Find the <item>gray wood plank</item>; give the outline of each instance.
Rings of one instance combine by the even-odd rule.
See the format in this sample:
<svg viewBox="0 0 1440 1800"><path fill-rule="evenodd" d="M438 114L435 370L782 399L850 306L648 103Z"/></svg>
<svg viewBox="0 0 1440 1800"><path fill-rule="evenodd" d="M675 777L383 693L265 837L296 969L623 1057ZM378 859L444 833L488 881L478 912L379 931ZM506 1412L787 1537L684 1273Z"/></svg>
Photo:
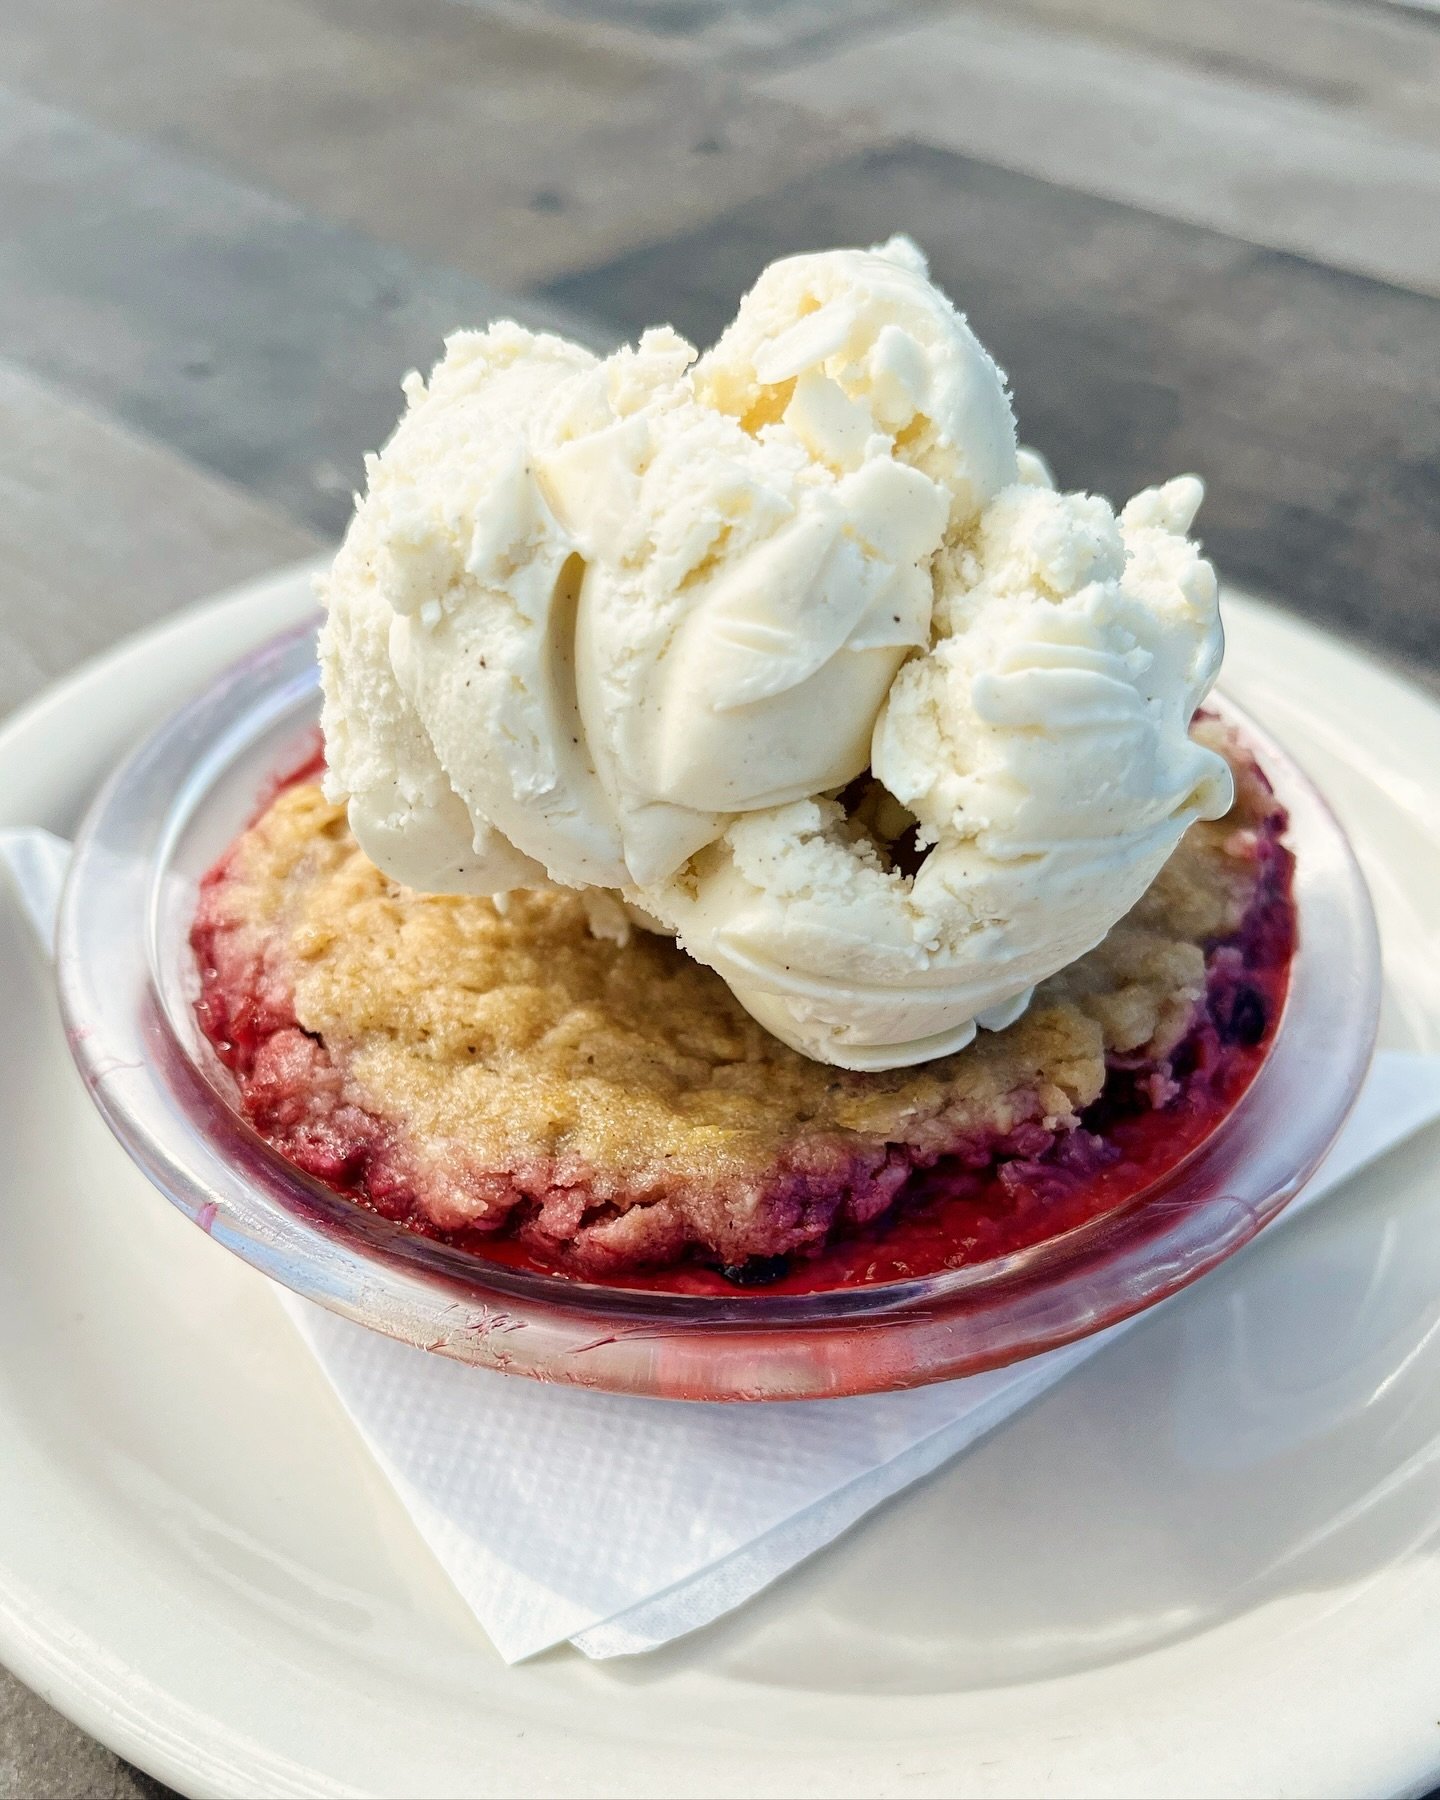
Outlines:
<svg viewBox="0 0 1440 1800"><path fill-rule="evenodd" d="M546 277L684 226L768 188L776 174L827 162L856 139L846 123L818 120L787 102L752 93L708 57L677 65L641 34L596 33L594 21L433 0L150 0L6 1L0 12L0 81L114 129L225 168L309 210L503 287Z"/></svg>
<svg viewBox="0 0 1440 1800"><path fill-rule="evenodd" d="M324 532L337 532L347 517L363 454L387 436L400 405L399 383L406 369L434 359L446 331L523 310L528 319L584 334L584 324L533 302L524 307L475 277L425 263L200 166L99 128L22 95L0 92L0 341L10 359Z"/></svg>
<svg viewBox="0 0 1440 1800"><path fill-rule="evenodd" d="M1403 11L1377 0L1210 0L1203 5L1156 5L1153 0L967 0L970 6L1011 19L1028 19L1123 49L1147 48L1168 59L1269 90L1304 95L1434 147L1440 143L1440 15Z"/></svg>
<svg viewBox="0 0 1440 1800"><path fill-rule="evenodd" d="M1426 131L1406 134L1354 105L1270 87L1217 67L1189 66L1150 50L1115 46L997 13L963 11L906 29L883 33L761 78L760 90L835 118L931 143L1093 195L1114 199L1433 294L1440 294L1440 138L1430 117Z"/></svg>
<svg viewBox="0 0 1440 1800"><path fill-rule="evenodd" d="M183 603L323 548L323 539L297 522L167 450L93 414L16 368L0 362L0 641L0 713L76 663Z"/></svg>
<svg viewBox="0 0 1440 1800"><path fill-rule="evenodd" d="M1191 468L1205 475L1209 491L1199 525L1223 572L1385 650L1440 671L1440 303L1419 296L929 148L903 145L850 158L695 231L551 285L550 297L603 314L625 333L665 317L704 343L712 340L759 269L774 255L911 231L931 254L933 270L1010 373L1024 439L1045 451L1063 482L1122 498L1153 479Z"/></svg>
<svg viewBox="0 0 1440 1800"><path fill-rule="evenodd" d="M623 42L642 44L649 54L680 60L724 58L736 63L768 60L779 54L826 45L923 12L942 10L947 0L467 0L471 4L514 17L547 18L581 28L592 28L598 20L623 35Z"/></svg>

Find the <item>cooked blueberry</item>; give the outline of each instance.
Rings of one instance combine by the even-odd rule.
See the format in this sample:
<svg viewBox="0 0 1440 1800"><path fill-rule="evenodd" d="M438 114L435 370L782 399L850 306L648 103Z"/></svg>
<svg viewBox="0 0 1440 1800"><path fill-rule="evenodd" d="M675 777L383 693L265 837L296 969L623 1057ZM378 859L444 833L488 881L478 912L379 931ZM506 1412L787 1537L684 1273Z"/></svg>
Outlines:
<svg viewBox="0 0 1440 1800"><path fill-rule="evenodd" d="M1252 1047L1261 1041L1267 1028L1268 1012L1264 997L1254 987L1244 986L1235 990L1219 1021L1223 1035L1230 1041L1245 1047Z"/></svg>
<svg viewBox="0 0 1440 1800"><path fill-rule="evenodd" d="M783 1279L789 1269L789 1259L787 1255L765 1256L754 1256L739 1264L722 1265L720 1272L725 1279L734 1285L744 1287L766 1285Z"/></svg>

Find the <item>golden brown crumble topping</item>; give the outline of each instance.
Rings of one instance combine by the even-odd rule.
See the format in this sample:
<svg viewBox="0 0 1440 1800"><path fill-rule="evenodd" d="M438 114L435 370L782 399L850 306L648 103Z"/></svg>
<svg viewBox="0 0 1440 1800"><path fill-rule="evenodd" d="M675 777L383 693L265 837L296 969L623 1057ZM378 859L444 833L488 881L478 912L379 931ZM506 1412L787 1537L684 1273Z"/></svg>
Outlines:
<svg viewBox="0 0 1440 1800"><path fill-rule="evenodd" d="M319 1040L343 1078L346 1101L388 1121L429 1159L450 1160L479 1176L546 1166L555 1182L582 1171L592 1193L656 1192L735 1184L737 1201L759 1174L807 1145L904 1145L922 1153L949 1148L973 1134L1001 1135L1028 1121L1065 1124L1099 1095L1107 1052L1166 1054L1186 1032L1206 986L1203 942L1238 925L1253 883L1246 836L1267 801L1243 780L1237 808L1221 822L1193 827L1150 891L1097 949L1043 986L1019 1022L926 1066L856 1076L809 1060L775 1040L741 1009L719 977L665 940L637 929L624 945L592 934L581 897L561 888L513 894L505 901L414 893L387 879L359 852L339 808L311 784L288 788L239 842L226 870L224 913L277 985L292 992L297 1023ZM427 1196L432 1222L445 1228L483 1219L487 1208L474 1183Z"/></svg>

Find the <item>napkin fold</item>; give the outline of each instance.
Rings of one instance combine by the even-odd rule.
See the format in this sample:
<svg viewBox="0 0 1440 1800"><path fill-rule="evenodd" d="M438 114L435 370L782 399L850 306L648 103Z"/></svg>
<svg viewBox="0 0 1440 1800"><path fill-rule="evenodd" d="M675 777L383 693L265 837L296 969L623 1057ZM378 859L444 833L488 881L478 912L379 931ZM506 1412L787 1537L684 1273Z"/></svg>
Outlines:
<svg viewBox="0 0 1440 1800"><path fill-rule="evenodd" d="M1133 1320L1010 1368L908 1392L825 1401L716 1405L655 1400L545 1385L466 1367L385 1338L276 1287L281 1303L419 1532L504 1659L513 1663L567 1640L594 1659L647 1651L711 1622L829 1543L874 1507L966 1449L1138 1322ZM1278 1230L1365 1165L1440 1117L1440 1057L1389 1051L1379 1053L1356 1108L1321 1171L1270 1228ZM0 858L37 938L48 953L67 846L47 832L0 831Z"/></svg>

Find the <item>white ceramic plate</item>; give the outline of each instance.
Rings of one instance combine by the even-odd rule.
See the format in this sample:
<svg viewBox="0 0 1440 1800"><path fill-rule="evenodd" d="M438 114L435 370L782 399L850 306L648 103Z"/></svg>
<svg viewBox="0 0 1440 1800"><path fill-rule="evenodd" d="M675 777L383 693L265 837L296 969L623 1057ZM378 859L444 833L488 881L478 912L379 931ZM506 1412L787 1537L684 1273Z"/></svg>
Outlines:
<svg viewBox="0 0 1440 1800"><path fill-rule="evenodd" d="M1394 1154L1317 1214L1238 1258L969 1454L729 1619L654 1656L593 1666L567 1649L507 1670L431 1562L260 1278L193 1229L131 1170L84 1098L60 1036L45 970L0 892L0 1185L0 1656L83 1727L192 1795L1325 1795L1423 1792L1440 1768L1440 1199L1435 1133ZM1440 1051L1440 706L1351 650L1253 603L1232 602L1227 687L1295 750L1343 814L1374 887L1390 971L1382 1042ZM83 671L0 732L0 822L66 829L120 748L221 664L310 604L301 573L190 612Z"/></svg>

